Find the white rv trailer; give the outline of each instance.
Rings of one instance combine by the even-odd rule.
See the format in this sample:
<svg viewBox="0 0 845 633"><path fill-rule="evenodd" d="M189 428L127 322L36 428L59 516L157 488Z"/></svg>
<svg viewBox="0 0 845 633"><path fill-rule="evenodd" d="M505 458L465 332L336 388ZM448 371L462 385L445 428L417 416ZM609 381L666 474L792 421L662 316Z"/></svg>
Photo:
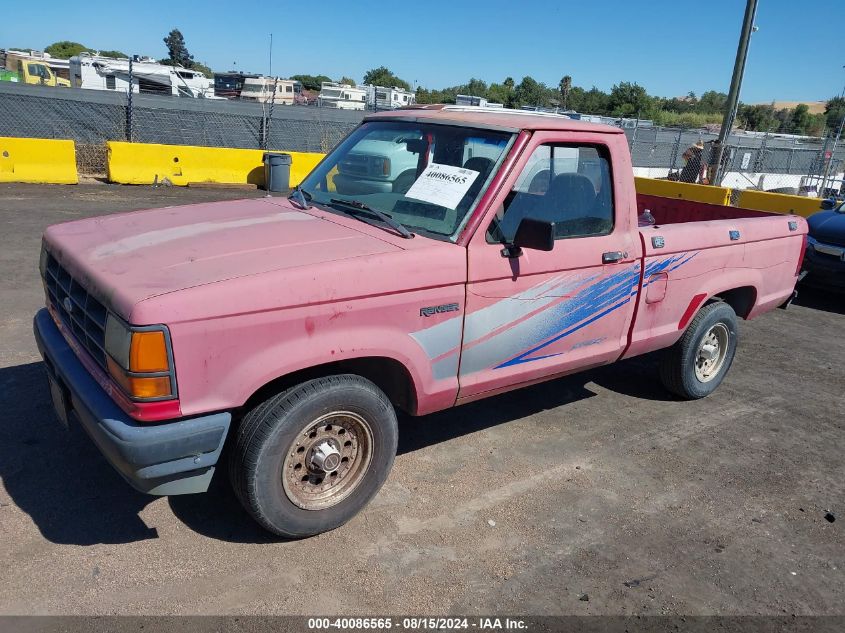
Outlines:
<svg viewBox="0 0 845 633"><path fill-rule="evenodd" d="M240 95L241 99L268 103L272 101L276 104L287 105L293 105L299 92L296 80L267 77L245 78Z"/></svg>
<svg viewBox="0 0 845 633"><path fill-rule="evenodd" d="M213 81L206 78L202 72L181 67L161 64L149 57L135 57L131 68L133 72L132 92L168 94L196 98L214 98ZM76 88L125 92L129 91L129 59L117 59L83 53L78 56L71 57L69 64L71 86Z"/></svg>
<svg viewBox="0 0 845 633"><path fill-rule="evenodd" d="M322 82L321 87L317 102L319 107L356 110L364 110L366 105L366 92L365 88L353 87L347 84L341 84L334 82Z"/></svg>
<svg viewBox="0 0 845 633"><path fill-rule="evenodd" d="M416 102L414 93L397 87L389 88L380 86L364 85L360 87L366 91L366 97L367 107L371 109L382 110L394 109L415 104Z"/></svg>

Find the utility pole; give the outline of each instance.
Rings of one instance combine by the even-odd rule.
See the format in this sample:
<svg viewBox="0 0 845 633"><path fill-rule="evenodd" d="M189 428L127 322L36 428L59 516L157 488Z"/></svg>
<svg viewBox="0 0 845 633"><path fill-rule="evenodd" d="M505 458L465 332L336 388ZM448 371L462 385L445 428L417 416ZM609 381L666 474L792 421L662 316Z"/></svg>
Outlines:
<svg viewBox="0 0 845 633"><path fill-rule="evenodd" d="M734 66L732 78L719 137L714 145L714 156L711 156L711 167L714 177L709 181L713 184L720 185L722 174L722 160L725 145L735 120L741 87L747 57L750 38L754 29L753 25L757 6L757 0L747 0L746 8Z"/></svg>

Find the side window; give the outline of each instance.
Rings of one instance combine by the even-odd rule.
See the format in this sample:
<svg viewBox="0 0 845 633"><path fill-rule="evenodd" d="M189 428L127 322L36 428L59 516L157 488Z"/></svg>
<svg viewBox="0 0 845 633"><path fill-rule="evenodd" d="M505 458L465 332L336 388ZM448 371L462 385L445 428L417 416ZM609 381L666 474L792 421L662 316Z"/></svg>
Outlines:
<svg viewBox="0 0 845 633"><path fill-rule="evenodd" d="M612 185L608 152L604 146L560 144L538 146L532 153L488 231L487 238L491 243L512 241L521 219L529 217L555 223L555 239L562 239L609 234L613 229L614 215Z"/></svg>

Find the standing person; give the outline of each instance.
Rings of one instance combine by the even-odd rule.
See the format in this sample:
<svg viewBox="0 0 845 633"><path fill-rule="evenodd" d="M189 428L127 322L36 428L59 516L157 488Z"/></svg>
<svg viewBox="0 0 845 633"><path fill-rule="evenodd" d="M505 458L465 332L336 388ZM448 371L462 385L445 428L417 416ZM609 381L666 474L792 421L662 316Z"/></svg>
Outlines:
<svg viewBox="0 0 845 633"><path fill-rule="evenodd" d="M702 154L704 147L701 139L685 151L682 156L686 163L680 172L678 180L681 182L709 184L706 177L706 165L702 159Z"/></svg>

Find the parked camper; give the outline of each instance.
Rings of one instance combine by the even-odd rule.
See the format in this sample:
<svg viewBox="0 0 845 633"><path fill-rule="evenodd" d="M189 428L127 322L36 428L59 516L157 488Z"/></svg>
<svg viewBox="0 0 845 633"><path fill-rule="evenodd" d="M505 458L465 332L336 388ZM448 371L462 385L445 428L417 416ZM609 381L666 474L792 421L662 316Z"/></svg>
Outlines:
<svg viewBox="0 0 845 633"><path fill-rule="evenodd" d="M274 102L281 105L294 105L297 92L301 92L301 84L295 80L266 77L247 78L244 82L240 95L240 99L256 101L264 103Z"/></svg>
<svg viewBox="0 0 845 633"><path fill-rule="evenodd" d="M230 99L236 99L240 98L243 87L246 80L260 77L260 75L233 71L225 73L214 73L214 94L219 97Z"/></svg>
<svg viewBox="0 0 845 633"><path fill-rule="evenodd" d="M367 92L365 88L354 87L347 84L341 84L334 82L322 82L321 89L318 99L318 106L323 107L341 109L360 110L364 110L366 105L366 96Z"/></svg>
<svg viewBox="0 0 845 633"><path fill-rule="evenodd" d="M132 92L167 94L195 98L214 98L214 85L202 72L177 66L162 65L150 57L137 57L133 58L132 71ZM118 59L84 53L70 58L70 71L71 85L76 88L126 92L129 88L129 59Z"/></svg>
<svg viewBox="0 0 845 633"><path fill-rule="evenodd" d="M389 88L380 86L366 85L361 86L366 92L367 109L382 110L394 109L415 104L416 102L414 93L398 87Z"/></svg>

